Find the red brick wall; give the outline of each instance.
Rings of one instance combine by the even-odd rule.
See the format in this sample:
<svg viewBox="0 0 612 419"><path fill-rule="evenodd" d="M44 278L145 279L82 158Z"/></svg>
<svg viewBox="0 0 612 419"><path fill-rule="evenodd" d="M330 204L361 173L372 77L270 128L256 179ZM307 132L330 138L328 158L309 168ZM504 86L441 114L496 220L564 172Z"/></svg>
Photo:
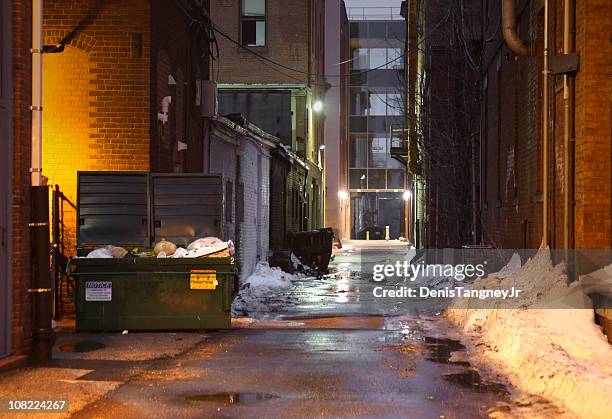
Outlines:
<svg viewBox="0 0 612 419"><path fill-rule="evenodd" d="M31 45L31 2L24 0L13 0L13 72L14 84L13 93L14 97L13 120L13 222L12 241L13 247L12 262L13 282L12 295L13 299L12 350L14 355L27 354L31 346L31 309L29 296L27 292L30 282L30 238L28 225L30 210L29 200L30 178L31 121L29 108L31 100L31 58L29 52Z"/></svg>
<svg viewBox="0 0 612 419"><path fill-rule="evenodd" d="M577 40L577 51L580 57L580 69L576 78L576 168L575 247L580 248L608 248L612 246L611 222L612 208L612 169L611 165L612 145L612 2L603 0L578 0L576 16Z"/></svg>
<svg viewBox="0 0 612 419"><path fill-rule="evenodd" d="M534 1L520 1L518 6L521 35L523 39L535 43L538 52L537 58L517 57L505 47L499 33L485 50L485 73L488 77L489 93L483 125L488 127L483 138L483 164L486 168L482 174L483 196L482 224L485 241L505 248L538 247L542 237L542 159L541 155L542 107L543 92L541 87L543 18ZM576 75L575 246L579 248L597 247L606 248L611 246L612 176L611 158L612 108L612 26L612 3L594 0L577 0L576 24L577 32L576 48L580 59L580 70ZM563 107L562 76L550 76L549 172L550 244L558 249L563 246L563 194L564 190ZM563 0L556 0L551 6L551 55L563 53ZM513 200L503 194L499 205L495 201L499 185L505 185L509 170L513 166L519 195ZM492 85L496 78L495 55L502 52L502 74L501 85L506 87L503 92L497 92ZM489 2L489 21L498 19L500 5ZM514 158L507 138L510 134L515 136ZM497 138L497 114L501 115L501 140ZM501 97L501 109L496 108ZM507 89L514 85L514 92ZM487 38L493 34L485 33Z"/></svg>

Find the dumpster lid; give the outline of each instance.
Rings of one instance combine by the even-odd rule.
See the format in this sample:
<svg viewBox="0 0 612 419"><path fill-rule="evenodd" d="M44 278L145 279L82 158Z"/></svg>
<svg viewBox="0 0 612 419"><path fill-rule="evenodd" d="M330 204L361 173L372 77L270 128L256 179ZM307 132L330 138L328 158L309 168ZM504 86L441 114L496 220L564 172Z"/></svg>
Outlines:
<svg viewBox="0 0 612 419"><path fill-rule="evenodd" d="M224 206L223 179L221 175L186 174L151 174L153 237L153 241L164 239L168 240L178 245L186 245L195 239L203 237L212 236L223 239L223 210Z"/></svg>
<svg viewBox="0 0 612 419"><path fill-rule="evenodd" d="M148 246L149 241L148 200L148 174L135 172L77 172L77 245L79 249L111 244L117 245Z"/></svg>

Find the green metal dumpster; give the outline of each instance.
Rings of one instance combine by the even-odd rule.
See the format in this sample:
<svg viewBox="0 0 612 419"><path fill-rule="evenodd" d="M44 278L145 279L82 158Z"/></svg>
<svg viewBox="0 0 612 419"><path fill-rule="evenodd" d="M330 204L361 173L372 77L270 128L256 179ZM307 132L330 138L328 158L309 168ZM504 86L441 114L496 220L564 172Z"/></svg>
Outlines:
<svg viewBox="0 0 612 419"><path fill-rule="evenodd" d="M194 330L230 328L230 316L232 288L234 274L231 259L210 257L197 259L172 259L142 258L114 259L76 259L73 263L73 274L76 279L76 332L95 331L144 330Z"/></svg>
<svg viewBox="0 0 612 419"><path fill-rule="evenodd" d="M72 260L71 268L76 284L76 332L136 330L194 330L230 328L231 302L235 273L232 257L211 257L199 258L176 258L130 257L119 259L77 258ZM221 176L201 175L159 175L138 173L80 172L78 180L78 219L77 240L82 254L102 244L141 246L148 247L161 238L155 233L160 230L178 244L186 244L198 237L207 236L222 237L223 195Z"/></svg>

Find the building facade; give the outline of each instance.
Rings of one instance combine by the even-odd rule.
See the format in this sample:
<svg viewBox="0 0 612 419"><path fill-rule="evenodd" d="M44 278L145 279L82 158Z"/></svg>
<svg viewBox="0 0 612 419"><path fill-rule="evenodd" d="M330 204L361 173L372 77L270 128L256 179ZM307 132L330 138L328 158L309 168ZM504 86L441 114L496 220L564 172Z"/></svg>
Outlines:
<svg viewBox="0 0 612 419"><path fill-rule="evenodd" d="M407 79L406 146L396 151L405 153L411 180L411 196L410 239L418 248L455 248L479 242L477 210L478 192L477 186L478 138L480 126L480 48L481 1L448 2L441 0L403 2L403 14L407 21Z"/></svg>
<svg viewBox="0 0 612 419"><path fill-rule="evenodd" d="M612 101L609 96L612 86L612 46L609 41L612 36L612 3L589 0L549 0L549 27L545 29L544 2L523 0L513 2L519 28L517 33L530 51L527 55L518 54L508 47L495 23L501 19L501 2L485 2L483 38L492 40L486 43L483 59L483 115L481 129L480 197L483 241L505 248L538 248L543 241L553 248L609 248L612 244L611 216L612 200L611 138L612 126ZM544 30L549 34L549 74L546 88L542 74L544 67ZM563 22L566 4L570 18L568 22ZM565 207L565 190L569 193L569 207Z"/></svg>
<svg viewBox="0 0 612 419"><path fill-rule="evenodd" d="M348 105L349 101L348 88L350 62L349 29L348 18L344 1L340 0L328 0L325 5L325 72L330 87L325 96L325 149L323 154L325 173L325 225L334 229L336 237L342 239L347 238L349 221L348 216L348 196L347 171L348 149Z"/></svg>
<svg viewBox="0 0 612 419"><path fill-rule="evenodd" d="M31 46L31 6L28 1L3 1L0 7L1 54L0 89L0 192L0 367L24 360L32 347L31 306L31 298L27 291L30 286L30 237L28 224L30 219L30 181L31 131L30 122L31 86L31 58L28 51Z"/></svg>
<svg viewBox="0 0 612 419"><path fill-rule="evenodd" d="M287 3L280 0L210 0L210 17L218 29L217 40L221 52L218 58L211 63L211 78L219 84L219 115L239 113L266 132L278 138L309 165L306 189L308 210L304 213L306 229L322 227L323 221L323 157L321 147L324 143L324 108L326 85L324 77L324 16L325 2L321 0L300 0L291 2L292 18L287 20Z"/></svg>
<svg viewBox="0 0 612 419"><path fill-rule="evenodd" d="M350 223L350 237L354 239L385 239L387 227L391 239L406 238L408 206L404 199L407 186L405 164L390 153L393 143L399 141L405 128L404 105L405 90L404 57L406 27L399 8L349 8L351 60L348 155L348 188L350 203L349 215Z"/></svg>

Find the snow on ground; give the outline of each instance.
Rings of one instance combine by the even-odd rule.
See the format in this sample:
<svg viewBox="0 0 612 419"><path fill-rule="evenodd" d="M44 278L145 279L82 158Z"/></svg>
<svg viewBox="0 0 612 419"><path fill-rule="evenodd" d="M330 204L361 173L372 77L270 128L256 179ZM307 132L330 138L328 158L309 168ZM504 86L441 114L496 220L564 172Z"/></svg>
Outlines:
<svg viewBox="0 0 612 419"><path fill-rule="evenodd" d="M276 267L270 267L268 263L264 262L259 262L255 268L254 272L245 280L241 284L238 294L234 300L232 306L232 315L252 315L256 313L264 313L272 311L283 306L287 303L284 291L289 289L293 286L293 282L301 277L287 273Z"/></svg>
<svg viewBox="0 0 612 419"><path fill-rule="evenodd" d="M496 302L493 308L469 309L465 300L456 300L446 314L448 318L460 327L466 336L466 343L473 351L476 365L486 366L507 377L510 382L520 390L547 398L558 403L567 411L568 415L589 418L612 418L612 404L609 399L612 392L612 350L601 330L594 322L594 312L587 302L576 299L580 293L576 285L568 286L562 265L552 266L549 249L542 249L519 269L515 260L499 273L476 281L471 288L489 288L502 282L506 286L515 286L522 289L526 295L519 308L504 308L502 301ZM560 296L568 297L574 302L566 308L545 308L550 307L561 307ZM574 308L579 300L584 308Z"/></svg>

